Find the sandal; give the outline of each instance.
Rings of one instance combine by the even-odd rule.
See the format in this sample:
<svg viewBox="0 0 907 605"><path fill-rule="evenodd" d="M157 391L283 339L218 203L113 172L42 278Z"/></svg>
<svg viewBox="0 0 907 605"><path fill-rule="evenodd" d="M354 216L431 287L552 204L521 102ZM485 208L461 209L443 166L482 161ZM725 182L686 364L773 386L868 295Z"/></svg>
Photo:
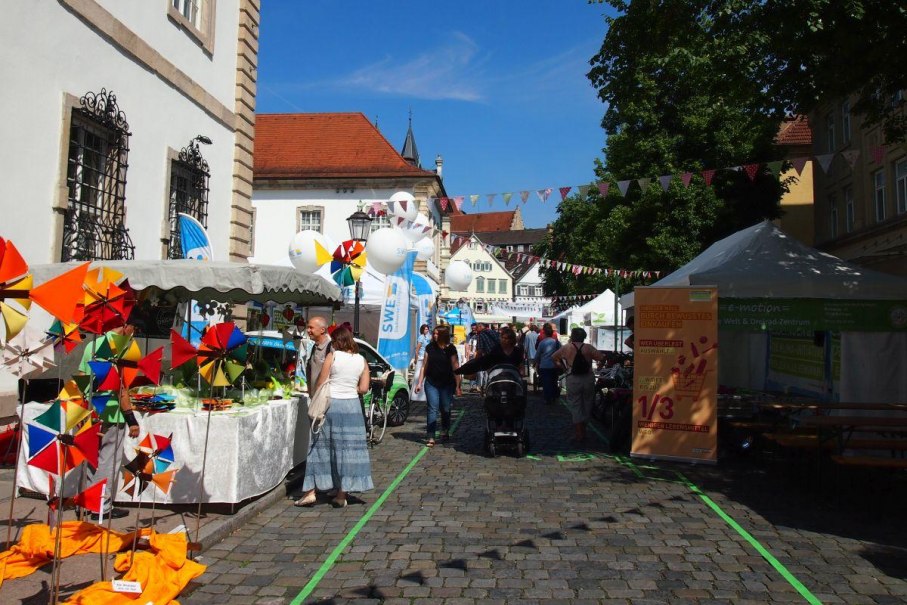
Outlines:
<svg viewBox="0 0 907 605"><path fill-rule="evenodd" d="M435 446L435 441L433 438L429 438L426 442L426 446L430 448Z"/></svg>
<svg viewBox="0 0 907 605"><path fill-rule="evenodd" d="M305 497L299 499L294 502L294 506L299 507L310 507L316 504L317 498L315 494Z"/></svg>

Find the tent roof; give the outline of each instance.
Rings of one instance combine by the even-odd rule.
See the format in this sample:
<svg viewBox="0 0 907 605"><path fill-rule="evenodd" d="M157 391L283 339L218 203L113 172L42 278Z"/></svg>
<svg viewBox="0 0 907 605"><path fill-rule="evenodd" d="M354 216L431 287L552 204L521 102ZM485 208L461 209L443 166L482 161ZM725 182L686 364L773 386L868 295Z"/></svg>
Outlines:
<svg viewBox="0 0 907 605"><path fill-rule="evenodd" d="M804 245L767 220L729 236L715 243L687 264L655 283L653 287L697 285L717 285L719 296L733 298L812 298L816 299L845 298L867 300L907 299L907 280L894 276L866 269Z"/></svg>
<svg viewBox="0 0 907 605"><path fill-rule="evenodd" d="M590 312L603 312L613 314L614 308L614 293L609 289L606 290L591 300L581 305L571 307L557 314L549 320L552 321L574 314L584 314ZM620 309L618 309L618 314L620 313Z"/></svg>
<svg viewBox="0 0 907 605"><path fill-rule="evenodd" d="M90 268L106 267L123 273L132 288L138 291L153 287L163 292L171 292L181 300L193 299L240 303L254 300L261 302L271 301L281 303L293 302L302 305L332 304L342 302L339 288L332 282L318 276L302 274L289 267L228 262L184 260L146 260L94 261ZM31 266L36 283L44 282L80 264L73 262Z"/></svg>

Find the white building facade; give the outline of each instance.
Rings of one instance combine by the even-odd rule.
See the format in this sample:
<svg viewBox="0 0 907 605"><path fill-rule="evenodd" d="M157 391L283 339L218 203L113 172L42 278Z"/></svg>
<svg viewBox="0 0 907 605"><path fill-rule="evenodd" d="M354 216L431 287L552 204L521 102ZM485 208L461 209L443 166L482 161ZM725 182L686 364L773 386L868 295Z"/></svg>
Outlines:
<svg viewBox="0 0 907 605"><path fill-rule="evenodd" d="M58 0L8 3L0 27L4 61L0 62L0 74L7 90L0 100L0 108L6 117L0 128L7 143L1 152L5 175L0 184L0 198L5 210L2 236L12 239L30 264L67 260L167 258L178 244L172 233L176 210L192 214L208 227L216 260L243 260L248 254L254 125L255 67L257 63L259 0Z"/></svg>
<svg viewBox="0 0 907 605"><path fill-rule="evenodd" d="M472 268L473 280L465 290L446 289L445 302L448 306L454 306L461 298L470 304L476 320L480 322L510 322L513 318L508 315L496 315L491 311L495 302L511 302L513 298L513 279L501 262L487 251L481 241L473 235L450 255L450 262L461 261L465 262Z"/></svg>

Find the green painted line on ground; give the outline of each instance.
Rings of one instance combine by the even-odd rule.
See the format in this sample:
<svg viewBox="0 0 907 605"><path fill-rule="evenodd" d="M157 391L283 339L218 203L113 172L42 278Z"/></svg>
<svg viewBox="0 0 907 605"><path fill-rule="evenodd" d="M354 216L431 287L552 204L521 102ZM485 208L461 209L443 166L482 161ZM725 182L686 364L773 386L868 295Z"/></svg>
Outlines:
<svg viewBox="0 0 907 605"><path fill-rule="evenodd" d="M794 575L748 532L726 513L707 495L680 472L675 471L680 480L710 508L749 543L782 577L790 583L805 600L813 605L822 605L821 601L806 588Z"/></svg>
<svg viewBox="0 0 907 605"><path fill-rule="evenodd" d="M375 513L431 448L423 446L380 496L332 551L328 557L297 596L291 601L291 605L300 605L314 590L323 578L330 570L337 560ZM451 429L451 433L455 433L460 422L466 414L461 410Z"/></svg>

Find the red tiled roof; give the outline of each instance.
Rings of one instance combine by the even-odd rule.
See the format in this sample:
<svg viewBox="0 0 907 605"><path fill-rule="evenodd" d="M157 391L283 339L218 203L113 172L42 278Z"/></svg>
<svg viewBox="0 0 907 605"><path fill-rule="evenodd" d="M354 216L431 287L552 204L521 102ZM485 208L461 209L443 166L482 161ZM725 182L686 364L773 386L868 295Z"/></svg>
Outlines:
<svg viewBox="0 0 907 605"><path fill-rule="evenodd" d="M260 114L256 116L255 135L254 178L340 178L357 176L376 177L436 177L435 173L413 166L404 160L400 154L362 113L308 113L304 114Z"/></svg>
<svg viewBox="0 0 907 605"><path fill-rule="evenodd" d="M501 212L493 212L456 215L451 217L451 232L456 233L489 232L496 231L506 231L510 230L514 219L515 211L505 211Z"/></svg>
<svg viewBox="0 0 907 605"><path fill-rule="evenodd" d="M799 145L806 145L808 146L812 144L812 132L807 117L803 115L799 115L785 118L780 128L775 140L775 144L792 146Z"/></svg>

